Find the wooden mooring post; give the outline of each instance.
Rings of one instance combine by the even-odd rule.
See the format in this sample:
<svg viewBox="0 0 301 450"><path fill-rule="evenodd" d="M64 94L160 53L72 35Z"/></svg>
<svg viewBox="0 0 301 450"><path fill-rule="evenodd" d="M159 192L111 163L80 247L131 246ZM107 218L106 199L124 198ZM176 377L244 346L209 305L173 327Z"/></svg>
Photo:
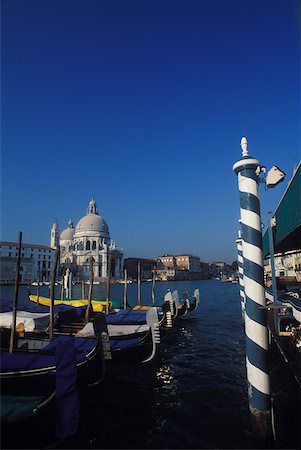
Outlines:
<svg viewBox="0 0 301 450"><path fill-rule="evenodd" d="M127 269L124 269L124 289L123 308L126 309L127 307Z"/></svg>
<svg viewBox="0 0 301 450"><path fill-rule="evenodd" d="M141 304L141 264L139 259L138 263L137 272L137 303L139 307Z"/></svg>
<svg viewBox="0 0 301 450"><path fill-rule="evenodd" d="M108 269L106 291L106 313L108 316L109 312L109 308L110 294L111 273L112 257L111 253L110 252L108 259Z"/></svg>
<svg viewBox="0 0 301 450"><path fill-rule="evenodd" d="M86 308L85 322L88 323L91 315L93 311L92 302L93 289L94 279L94 270L93 266L94 260L92 256L90 256L90 262L89 269L90 275L89 282L88 301L87 310Z"/></svg>
<svg viewBox="0 0 301 450"><path fill-rule="evenodd" d="M13 312L12 323L11 333L10 336L9 353L12 353L14 349L14 344L16 332L17 307L18 300L19 280L20 266L21 256L22 236L22 232L19 232L18 243L18 249L16 265L15 290L14 288Z"/></svg>
<svg viewBox="0 0 301 450"><path fill-rule="evenodd" d="M49 333L49 337L52 338L53 337L54 321L54 305L55 287L57 268L60 252L60 248L61 247L57 246L55 251L54 262L52 277L50 287L50 314Z"/></svg>
<svg viewBox="0 0 301 450"><path fill-rule="evenodd" d="M246 138L242 138L241 142L242 152L242 158L234 164L233 169L237 175L240 197L240 214L242 238L242 247L244 263L245 317L246 349L246 361L248 385L248 396L254 434L263 445L269 446L273 440L273 435L271 419L270 379L268 365L268 335L266 311L266 303L264 283L261 218L260 213L259 188L259 176L261 169L259 161L248 154L248 144Z"/></svg>

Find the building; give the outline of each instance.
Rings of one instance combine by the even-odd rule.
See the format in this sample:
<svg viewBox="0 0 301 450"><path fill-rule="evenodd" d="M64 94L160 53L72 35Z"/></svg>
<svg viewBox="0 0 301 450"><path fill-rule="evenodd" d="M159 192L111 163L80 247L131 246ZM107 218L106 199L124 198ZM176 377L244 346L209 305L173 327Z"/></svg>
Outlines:
<svg viewBox="0 0 301 450"><path fill-rule="evenodd" d="M301 283L301 249L278 254L274 254L274 258L275 276L280 280L282 280L289 284L290 283ZM271 279L272 277L271 261L270 257L265 259L264 271L266 279Z"/></svg>
<svg viewBox="0 0 301 450"><path fill-rule="evenodd" d="M157 267L158 265L158 274L162 279L167 280L187 280L208 279L208 268L206 263L201 262L199 257L189 254L182 254L176 255L164 254L158 258Z"/></svg>
<svg viewBox="0 0 301 450"><path fill-rule="evenodd" d="M209 278L216 278L225 279L234 275L236 273L235 272L231 265L227 264L228 263L217 261L219 262L209 262L208 264L208 268Z"/></svg>
<svg viewBox="0 0 301 450"><path fill-rule="evenodd" d="M128 279L131 279L136 280L138 277L138 264L140 261L140 279L143 280L151 279L153 276L153 271L156 266L156 262L158 262L154 259L140 258L129 257L131 258L125 258L124 261L124 267L127 271L127 275Z"/></svg>
<svg viewBox="0 0 301 450"><path fill-rule="evenodd" d="M189 272L189 279L191 280L204 278L202 276L202 268L200 258L196 256L189 254L181 254L176 256L175 255L176 262L176 266L186 270Z"/></svg>
<svg viewBox="0 0 301 450"><path fill-rule="evenodd" d="M52 274L54 255L54 250L47 246L31 244L22 244L21 249L21 257L19 275L19 283L30 283L37 279L38 265L40 265L40 281L50 281ZM0 244L0 283L4 284L7 283L9 284L14 283L16 275L16 265L18 250L18 242L2 242Z"/></svg>
<svg viewBox="0 0 301 450"><path fill-rule="evenodd" d="M60 261L61 267L69 267L75 276L83 277L87 280L90 276L90 257L93 256L93 264L94 280L100 280L106 278L110 272L111 277L117 279L122 277L123 254L122 249L117 248L115 242L111 240L108 226L105 220L99 214L96 203L92 197L88 205L87 214L80 219L75 227L70 218L67 228L60 233L57 222L54 223L51 230L50 245L54 250L59 244L60 248Z"/></svg>
<svg viewBox="0 0 301 450"><path fill-rule="evenodd" d="M163 281L167 281L178 280L176 281L185 280L190 280L189 275L190 275L188 270L182 268L178 268L174 267L175 268L162 267L158 266L160 267L156 270L156 273L159 279Z"/></svg>

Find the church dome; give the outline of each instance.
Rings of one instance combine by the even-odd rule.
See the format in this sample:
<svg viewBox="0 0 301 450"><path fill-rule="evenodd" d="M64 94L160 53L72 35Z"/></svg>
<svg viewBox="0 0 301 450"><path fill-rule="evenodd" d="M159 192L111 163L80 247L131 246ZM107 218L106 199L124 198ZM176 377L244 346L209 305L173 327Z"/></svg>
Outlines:
<svg viewBox="0 0 301 450"><path fill-rule="evenodd" d="M62 232L60 235L60 241L70 241L74 238L73 237L75 230L72 223L71 218L68 223L68 227L64 230Z"/></svg>
<svg viewBox="0 0 301 450"><path fill-rule="evenodd" d="M80 219L76 226L75 231L75 237L84 233L88 236L92 233L92 234L97 233L99 236L109 238L109 229L107 224L103 218L99 214L97 210L97 206L93 198L89 203L86 215Z"/></svg>
<svg viewBox="0 0 301 450"><path fill-rule="evenodd" d="M88 214L79 220L78 224L76 226L76 232L85 232L94 231L102 233L109 233L108 225L107 224L102 217L96 214Z"/></svg>

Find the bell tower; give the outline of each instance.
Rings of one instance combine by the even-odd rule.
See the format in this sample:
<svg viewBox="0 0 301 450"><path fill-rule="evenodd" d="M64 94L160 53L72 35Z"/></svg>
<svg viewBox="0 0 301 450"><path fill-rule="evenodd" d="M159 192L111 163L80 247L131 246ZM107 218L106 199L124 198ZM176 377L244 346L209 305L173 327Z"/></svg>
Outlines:
<svg viewBox="0 0 301 450"><path fill-rule="evenodd" d="M51 229L50 247L53 249L56 249L59 245L59 230L57 221L56 219Z"/></svg>

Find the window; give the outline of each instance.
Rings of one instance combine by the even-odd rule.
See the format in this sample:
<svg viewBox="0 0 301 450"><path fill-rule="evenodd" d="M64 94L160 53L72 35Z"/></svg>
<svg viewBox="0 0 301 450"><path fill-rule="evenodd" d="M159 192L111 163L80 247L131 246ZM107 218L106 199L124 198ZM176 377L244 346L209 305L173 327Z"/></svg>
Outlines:
<svg viewBox="0 0 301 450"><path fill-rule="evenodd" d="M86 250L90 250L90 241L87 241L86 244Z"/></svg>
<svg viewBox="0 0 301 450"><path fill-rule="evenodd" d="M96 241L93 241L92 246L92 250L95 250L96 248Z"/></svg>

